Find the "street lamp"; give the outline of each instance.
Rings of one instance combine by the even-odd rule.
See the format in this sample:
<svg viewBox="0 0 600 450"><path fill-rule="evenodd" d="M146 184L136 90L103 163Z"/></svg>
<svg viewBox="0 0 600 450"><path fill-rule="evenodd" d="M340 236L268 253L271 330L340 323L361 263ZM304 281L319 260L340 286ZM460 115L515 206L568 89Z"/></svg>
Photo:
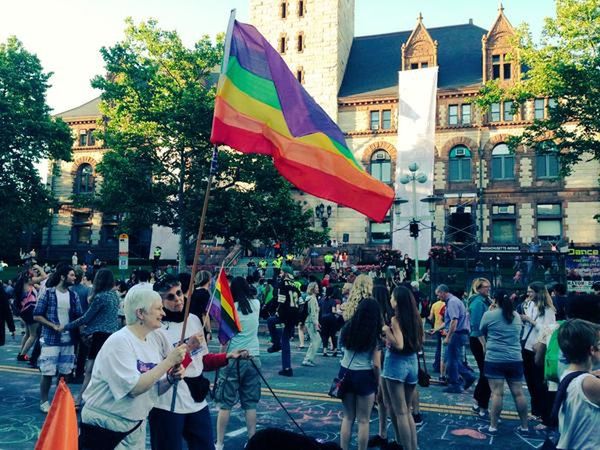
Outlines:
<svg viewBox="0 0 600 450"><path fill-rule="evenodd" d="M321 220L321 225L324 229L328 227L328 218L331 217L332 213L332 207L333 206L329 205L327 207L322 203L315 207L315 214L317 218Z"/></svg>
<svg viewBox="0 0 600 450"><path fill-rule="evenodd" d="M423 184L427 182L427 175L422 172L418 172L419 166L415 161L407 166L410 172L401 175L399 179L400 183L406 185L410 183L412 188L412 216L409 221L408 227L410 236L413 237L413 241L415 262L415 281L418 281L419 273L419 269L418 238L420 230L424 228L428 228L433 229L433 223L430 227L422 223L423 219L432 219L435 211L435 203L439 201L440 197L430 195L425 198L421 199L421 201L428 204L428 208L429 216L425 217L421 217L417 215L417 200L416 183ZM408 200L398 198L394 200L395 212L399 216L399 206L403 203L407 203Z"/></svg>

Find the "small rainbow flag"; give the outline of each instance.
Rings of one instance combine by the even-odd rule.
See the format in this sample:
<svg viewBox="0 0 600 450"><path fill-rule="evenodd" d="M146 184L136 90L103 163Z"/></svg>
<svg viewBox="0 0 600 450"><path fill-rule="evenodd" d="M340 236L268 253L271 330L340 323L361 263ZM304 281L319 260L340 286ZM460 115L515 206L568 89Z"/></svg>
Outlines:
<svg viewBox="0 0 600 450"><path fill-rule="evenodd" d="M245 153L258 153L271 156L278 171L289 181L303 191L354 209L379 222L383 220L390 208L394 197L394 189L370 176L355 158L345 141L344 133L306 91L291 72L279 54L253 26L234 21L232 31L228 30L223 66L218 86L211 137L212 144L223 144Z"/></svg>
<svg viewBox="0 0 600 450"><path fill-rule="evenodd" d="M223 267L220 271L215 284L214 297L211 302L210 313L211 317L219 324L219 330L218 337L221 344L225 344L242 329L226 275Z"/></svg>

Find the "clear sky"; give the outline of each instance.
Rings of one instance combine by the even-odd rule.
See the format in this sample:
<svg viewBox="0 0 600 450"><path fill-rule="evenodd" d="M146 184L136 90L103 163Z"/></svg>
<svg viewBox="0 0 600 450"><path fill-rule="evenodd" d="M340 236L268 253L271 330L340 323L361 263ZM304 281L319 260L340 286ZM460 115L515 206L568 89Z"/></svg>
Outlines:
<svg viewBox="0 0 600 450"><path fill-rule="evenodd" d="M237 20L248 21L248 0L4 0L0 5L0 42L5 42L9 35L16 35L30 52L36 53L41 60L45 70L55 73L50 81L52 85L48 93L48 103L56 113L72 108L92 99L99 94L90 87L90 78L103 72L103 64L98 50L103 46L110 46L123 37L124 18L131 16L136 22L150 18L157 19L161 28L177 31L188 46L204 34L212 36L225 30L231 8L237 8ZM429 28L466 23L471 17L476 25L489 29L496 17L499 4L498 0L355 0L355 32L357 36L409 30L415 26L417 15L422 13L425 26ZM524 22L528 22L535 36L539 36L544 17L554 16L554 0L503 0L505 14L514 26Z"/></svg>

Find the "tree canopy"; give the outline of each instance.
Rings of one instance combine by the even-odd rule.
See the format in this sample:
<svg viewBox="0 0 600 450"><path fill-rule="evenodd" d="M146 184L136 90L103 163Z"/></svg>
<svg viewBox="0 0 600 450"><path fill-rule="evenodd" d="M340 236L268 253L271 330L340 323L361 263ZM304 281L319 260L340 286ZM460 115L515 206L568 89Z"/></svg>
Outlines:
<svg viewBox="0 0 600 450"><path fill-rule="evenodd" d="M550 108L546 119L536 121L525 129L523 134L510 141L511 149L520 144L537 148L546 152L548 147L537 145L542 141L552 140L558 148L562 174L569 174L576 163L590 159L600 160L600 75L600 0L556 0L556 18L546 18L540 42L535 43L526 24L519 28L515 42L516 48L512 55L525 69L521 80L511 87L503 88L495 81L490 81L482 88L477 103L486 109L492 103L504 100L513 100L516 106L532 98L543 97L555 99L555 104Z"/></svg>
<svg viewBox="0 0 600 450"><path fill-rule="evenodd" d="M212 146L209 142L218 69L223 53L222 38L214 45L206 35L188 49L175 32L161 30L156 21L151 20L137 25L127 19L124 40L101 50L107 75L95 77L91 85L102 90L101 110L105 118L105 145L110 149L96 168L104 179L97 202L101 211L121 215L123 231L134 233L155 223L170 227L180 234L180 254L186 254L187 246L196 233L210 166ZM290 245L304 246L324 239L323 235L309 230L308 216L291 196L291 187L277 173L269 159L255 155L245 155L227 150L219 152L219 170L213 182L205 235L238 239L247 244L256 238L265 241L270 239L287 240Z"/></svg>
<svg viewBox="0 0 600 450"><path fill-rule="evenodd" d="M45 73L37 56L27 51L17 37L11 37L4 43L0 43L0 201L1 208L0 219L0 256L13 258L17 257L19 245L29 245L32 235L38 233L48 222L50 209L54 204L52 197L41 181L36 165L44 159L67 160L71 158L72 139L70 130L66 123L59 119L52 118L45 97L51 73Z"/></svg>

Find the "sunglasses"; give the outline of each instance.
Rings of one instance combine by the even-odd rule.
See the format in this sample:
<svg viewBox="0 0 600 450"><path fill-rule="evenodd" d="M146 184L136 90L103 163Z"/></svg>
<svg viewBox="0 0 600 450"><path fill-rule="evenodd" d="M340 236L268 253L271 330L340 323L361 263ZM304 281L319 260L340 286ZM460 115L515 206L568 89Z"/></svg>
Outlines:
<svg viewBox="0 0 600 450"><path fill-rule="evenodd" d="M171 301L176 301L183 296L183 292L180 290L178 290L174 293L168 293L165 297L166 300Z"/></svg>

